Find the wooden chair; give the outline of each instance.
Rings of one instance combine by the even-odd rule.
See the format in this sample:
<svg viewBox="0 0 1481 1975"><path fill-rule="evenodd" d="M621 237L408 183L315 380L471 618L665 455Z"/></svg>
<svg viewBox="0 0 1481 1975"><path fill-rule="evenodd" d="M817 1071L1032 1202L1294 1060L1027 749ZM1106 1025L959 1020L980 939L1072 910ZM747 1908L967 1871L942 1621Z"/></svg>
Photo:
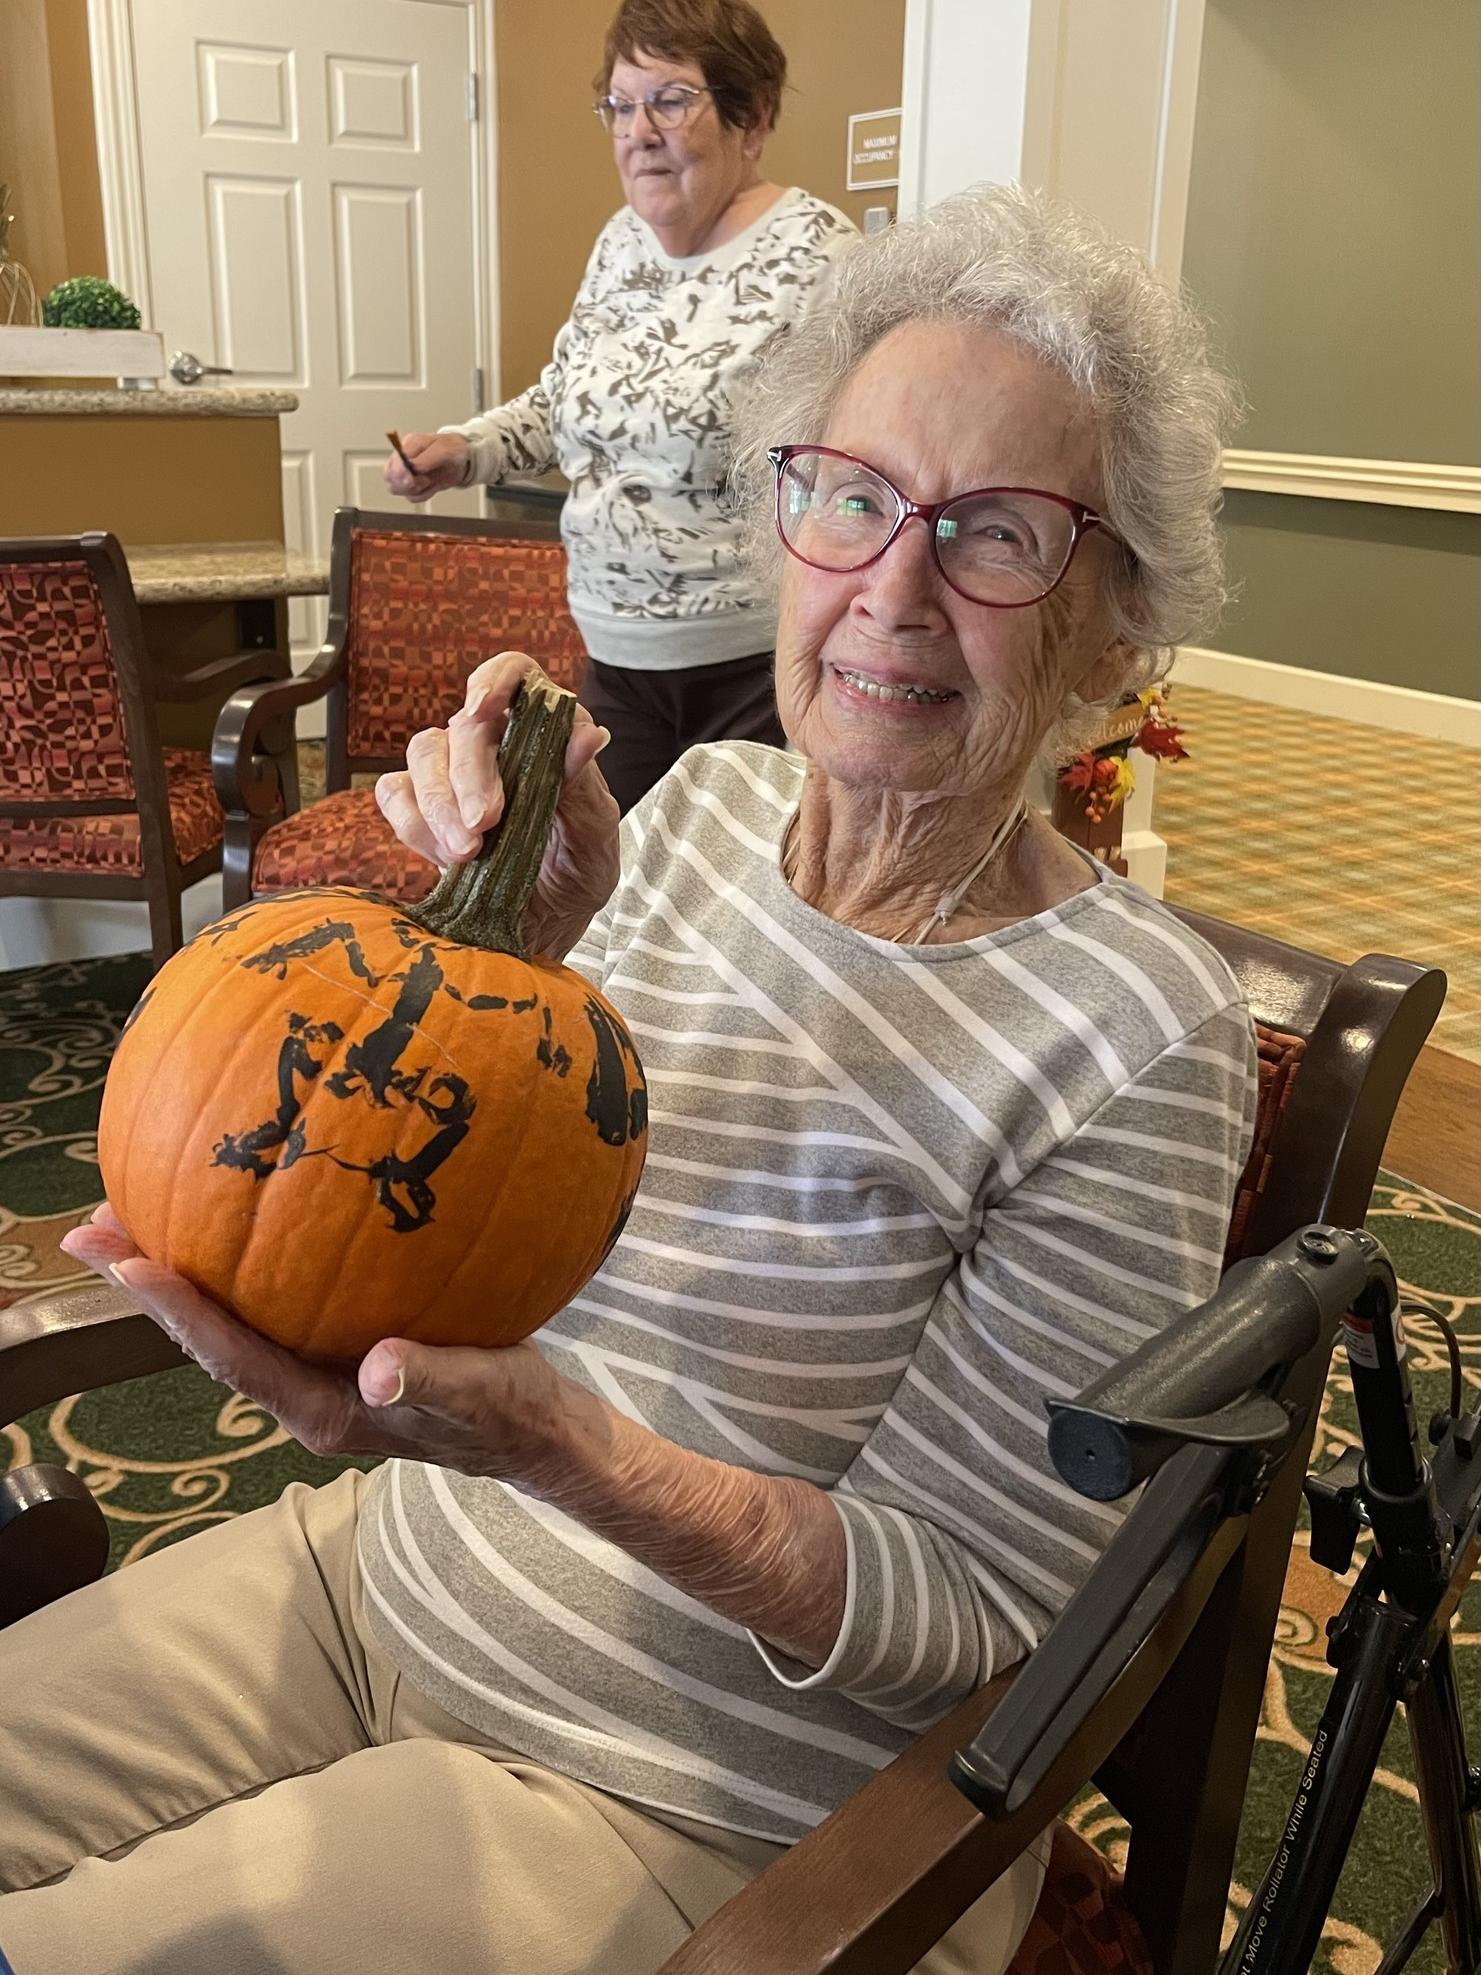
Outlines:
<svg viewBox="0 0 1481 1975"><path fill-rule="evenodd" d="M148 905L153 961L160 966L181 943L181 891L221 866L223 823L206 754L160 745L156 708L159 703L222 701L248 681L267 679L287 663L271 651L239 651L179 676L151 663L125 556L112 534L95 532L73 537L0 539L0 895L141 900Z"/></svg>
<svg viewBox="0 0 1481 1975"><path fill-rule="evenodd" d="M1190 1447L1155 1476L1083 1588L1025 1667L971 1696L696 1931L662 1975L904 1975L1093 1777L1132 1827L1125 1884L1063 1827L1058 1827L1041 1904L1014 1965L1015 1975L1206 1975L1214 1963L1264 1680L1327 1361L1324 1347L1294 1367L1282 1394L1306 1419L1253 1513L1232 1488L1226 1450ZM1256 1139L1237 1198L1229 1258L1261 1254L1309 1220L1361 1226L1393 1111L1445 995L1444 974L1371 954L1348 967L1191 913L1182 914L1232 965L1257 1016L1262 1081ZM176 1348L117 1291L98 1284L40 1299L0 1317L0 1424L63 1396L183 1362ZM74 1476L33 1467L0 1483L0 1623L102 1570L101 1517ZM996 1712L1032 1783L1009 1817L987 1820L948 1781L948 1761ZM1148 1592L1133 1600L1122 1638L1056 1693L1083 1646L1087 1604L1121 1604L1148 1567L1148 1546L1174 1506L1191 1527L1181 1551L1159 1563L1156 1622L1133 1651L1126 1628L1147 1630ZM1067 1711L1094 1700L1042 1775L1033 1760ZM50 1517L54 1539L24 1533Z"/></svg>
<svg viewBox="0 0 1481 1975"><path fill-rule="evenodd" d="M412 733L445 721L462 705L467 675L479 662L503 649L526 649L563 686L580 687L585 648L567 608L565 556L555 521L499 522L442 518L415 509L386 515L345 507L336 513L331 556L329 623L325 645L303 675L239 693L221 715L212 749L217 785L227 817L223 891L228 908L256 893L324 883L349 884L415 902L436 882L432 866L400 846L377 809L372 790L352 788L352 777L401 768ZM264 769L266 755L291 731L296 709L322 699L326 702L325 799L270 823L281 793Z"/></svg>

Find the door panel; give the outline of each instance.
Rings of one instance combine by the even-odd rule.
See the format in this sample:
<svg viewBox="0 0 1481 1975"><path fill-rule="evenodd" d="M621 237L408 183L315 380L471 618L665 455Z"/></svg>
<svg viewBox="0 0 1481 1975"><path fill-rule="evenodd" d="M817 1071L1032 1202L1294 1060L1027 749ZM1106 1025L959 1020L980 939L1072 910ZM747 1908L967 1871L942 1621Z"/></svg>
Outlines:
<svg viewBox="0 0 1481 1975"><path fill-rule="evenodd" d="M417 69L402 63L373 62L361 59L329 56L327 67L330 92L330 142L408 151L418 149Z"/></svg>
<svg viewBox="0 0 1481 1975"><path fill-rule="evenodd" d="M421 388L424 382L421 317L425 294L420 194L416 191L343 184L335 186L335 215L340 333L340 383L349 388L368 386Z"/></svg>
<svg viewBox="0 0 1481 1975"><path fill-rule="evenodd" d="M202 41L196 46L200 129L207 133L296 141L297 127L292 50L236 46Z"/></svg>
<svg viewBox="0 0 1481 1975"><path fill-rule="evenodd" d="M308 332L300 184L295 180L211 176L205 180L208 216L207 249L213 308L213 347L238 382L243 378L305 390L310 382L306 360Z"/></svg>

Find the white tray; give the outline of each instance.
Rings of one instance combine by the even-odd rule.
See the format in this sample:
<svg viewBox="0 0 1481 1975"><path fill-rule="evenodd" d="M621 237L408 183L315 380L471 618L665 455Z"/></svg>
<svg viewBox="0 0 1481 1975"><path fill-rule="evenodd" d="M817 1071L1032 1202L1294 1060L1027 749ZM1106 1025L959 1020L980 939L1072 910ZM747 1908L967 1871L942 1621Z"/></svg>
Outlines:
<svg viewBox="0 0 1481 1975"><path fill-rule="evenodd" d="M162 333L148 330L58 328L0 325L0 376L160 378L166 373Z"/></svg>

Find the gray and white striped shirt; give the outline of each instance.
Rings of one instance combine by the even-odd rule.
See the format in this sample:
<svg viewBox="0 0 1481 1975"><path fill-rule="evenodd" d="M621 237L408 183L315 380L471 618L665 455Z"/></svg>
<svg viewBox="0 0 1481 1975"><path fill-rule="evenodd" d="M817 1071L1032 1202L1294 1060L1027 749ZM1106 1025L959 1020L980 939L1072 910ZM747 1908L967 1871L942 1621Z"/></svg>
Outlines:
<svg viewBox="0 0 1481 1975"><path fill-rule="evenodd" d="M402 1462L376 1476L360 1535L373 1626L412 1682L505 1747L637 1802L783 1842L803 1834L958 1699L1034 1645L1116 1527L1120 1511L1076 1497L1047 1460L1045 1398L1068 1393L1210 1291L1218 1277L1232 1191L1250 1142L1256 1092L1253 1034L1237 986L1221 959L1154 901L1111 875L1051 911L968 943L902 948L825 918L793 893L779 872L779 841L802 788L800 760L750 743L693 749L626 820L620 887L571 960L624 1012L643 1056L651 1099L648 1161L631 1220L596 1278L540 1335L560 1368L675 1443L767 1473L803 1477L830 1491L847 1533L847 1592L841 1631L824 1667L800 1667L551 1508L499 1484Z"/></svg>

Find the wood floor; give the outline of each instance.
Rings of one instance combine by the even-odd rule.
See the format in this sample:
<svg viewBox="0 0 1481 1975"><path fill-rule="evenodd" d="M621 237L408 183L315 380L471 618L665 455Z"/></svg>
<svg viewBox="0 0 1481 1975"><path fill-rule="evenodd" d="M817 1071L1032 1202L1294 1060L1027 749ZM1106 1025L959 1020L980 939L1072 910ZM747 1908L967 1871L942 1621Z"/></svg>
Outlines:
<svg viewBox="0 0 1481 1975"><path fill-rule="evenodd" d="M1382 1164L1386 1169L1433 1190L1460 1205L1481 1213L1481 1065L1427 1046L1420 1054L1390 1131Z"/></svg>

